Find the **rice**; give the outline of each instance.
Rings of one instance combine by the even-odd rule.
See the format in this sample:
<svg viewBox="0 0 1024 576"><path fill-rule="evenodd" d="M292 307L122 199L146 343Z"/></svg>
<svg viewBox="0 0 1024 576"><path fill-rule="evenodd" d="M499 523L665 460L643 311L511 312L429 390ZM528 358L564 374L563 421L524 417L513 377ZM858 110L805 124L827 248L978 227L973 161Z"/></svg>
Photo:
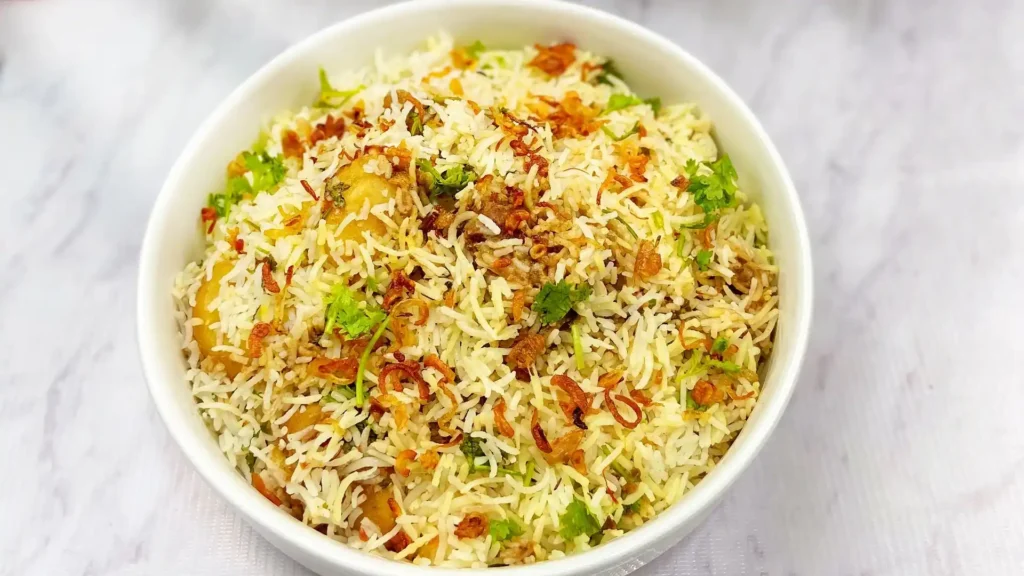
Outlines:
<svg viewBox="0 0 1024 576"><path fill-rule="evenodd" d="M695 105L641 101L602 58L567 45L504 50L456 47L441 35L420 51L394 59L378 56L372 68L333 74L320 104L272 118L253 155L241 156L228 166L229 184L202 214L208 231L205 257L182 270L172 286L191 388L199 411L231 464L269 499L330 538L393 559L452 567L529 563L577 553L624 534L676 503L715 466L741 429L761 392L757 371L770 352L777 318L776 272L761 211L726 179L714 182L726 164L710 135L711 123ZM352 381L361 373L367 397L361 405ZM734 198L715 206L716 185ZM324 332L337 309L343 325ZM347 309L332 303L354 295ZM355 318L367 325L350 331Z"/></svg>

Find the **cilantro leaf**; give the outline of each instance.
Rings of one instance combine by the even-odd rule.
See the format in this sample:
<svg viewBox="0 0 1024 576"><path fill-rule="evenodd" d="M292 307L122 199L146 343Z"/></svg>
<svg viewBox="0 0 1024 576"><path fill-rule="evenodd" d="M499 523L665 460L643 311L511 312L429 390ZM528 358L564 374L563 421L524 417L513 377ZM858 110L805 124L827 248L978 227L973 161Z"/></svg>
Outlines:
<svg viewBox="0 0 1024 576"><path fill-rule="evenodd" d="M540 315L542 323L550 324L561 320L575 304L585 301L592 293L591 287L585 284L573 286L562 280L556 284L548 282L543 285L534 302L533 308Z"/></svg>
<svg viewBox="0 0 1024 576"><path fill-rule="evenodd" d="M611 95L609 98L608 103L603 113L605 114L630 107L635 105L642 104L644 101L636 95L616 93Z"/></svg>
<svg viewBox="0 0 1024 576"><path fill-rule="evenodd" d="M320 92L314 104L314 107L328 108L333 107L339 107L343 105L356 94L363 90L366 86L362 85L347 91L340 91L333 88L329 82L327 75L324 69L320 66L319 71Z"/></svg>
<svg viewBox="0 0 1024 576"><path fill-rule="evenodd" d="M426 173L431 196L436 197L442 195L454 195L463 189L467 185L477 179L477 175L467 166L459 164L448 168L441 173L425 159L420 159L416 161L419 169Z"/></svg>
<svg viewBox="0 0 1024 576"><path fill-rule="evenodd" d="M470 45L464 48L465 52L470 58L474 59L478 59L482 52L486 51L486 47L480 40L476 40Z"/></svg>
<svg viewBox="0 0 1024 576"><path fill-rule="evenodd" d="M333 288L329 297L326 313L325 333L331 334L335 327L340 327L347 333L350 338L355 338L367 332L387 317L386 313L375 306L369 305L362 309L352 291L346 285L338 284Z"/></svg>
<svg viewBox="0 0 1024 576"><path fill-rule="evenodd" d="M710 250L701 249L698 253L696 257L696 261L700 270L707 270L713 256L713 252Z"/></svg>
<svg viewBox="0 0 1024 576"><path fill-rule="evenodd" d="M489 532L495 542L503 542L523 534L523 529L517 523L510 519L503 519L501 520L493 520L489 522Z"/></svg>
<svg viewBox="0 0 1024 576"><path fill-rule="evenodd" d="M701 408L692 397L691 391L687 389L685 398L686 408L688 410L698 410Z"/></svg>
<svg viewBox="0 0 1024 576"><path fill-rule="evenodd" d="M560 517L560 522L561 526L559 532L563 539L570 541L582 534L592 536L600 532L601 528L596 518L588 509L585 503L575 497Z"/></svg>
<svg viewBox="0 0 1024 576"><path fill-rule="evenodd" d="M267 191L274 187L284 179L286 170L280 157L271 156L264 151L258 154L247 152L242 153L244 164L252 175L252 190L256 192Z"/></svg>
<svg viewBox="0 0 1024 576"><path fill-rule="evenodd" d="M610 96L608 103L603 113L604 114L642 104L648 104L656 116L661 108L661 99L658 97L643 99L636 95L616 93Z"/></svg>
<svg viewBox="0 0 1024 576"><path fill-rule="evenodd" d="M723 336L720 336L714 340L711 348L711 352L720 354L726 350L729 344L729 339Z"/></svg>
<svg viewBox="0 0 1024 576"><path fill-rule="evenodd" d="M472 464L475 458L485 456L482 446L481 440L466 434L460 445L460 449L466 457Z"/></svg>
<svg viewBox="0 0 1024 576"><path fill-rule="evenodd" d="M364 399L364 377L366 367L369 361L369 357L376 343L383 334L391 320L390 316L385 316L384 320L378 327L371 337L366 347L361 354L356 377L356 402L357 406L362 406ZM382 314L378 309L377 312Z"/></svg>
<svg viewBox="0 0 1024 576"><path fill-rule="evenodd" d="M619 72L611 58L604 63L602 67L602 71L596 78L597 82L603 84L610 85L614 84L609 79L609 77L613 76L623 81L623 75Z"/></svg>
<svg viewBox="0 0 1024 576"><path fill-rule="evenodd" d="M620 136L615 135L613 131L605 125L601 126L602 131L611 139L617 142L621 141L638 132L639 130L639 122L636 122L630 130L624 133Z"/></svg>
<svg viewBox="0 0 1024 576"><path fill-rule="evenodd" d="M280 158L271 156L264 151L256 153L246 151L242 153L243 164L252 177L252 185L246 176L236 176L229 179L224 191L208 195L208 205L214 208L219 217L226 217L234 206L240 202L246 195L251 195L271 189L283 180L286 170Z"/></svg>
<svg viewBox="0 0 1024 576"><path fill-rule="evenodd" d="M708 360L705 364L710 367L718 368L724 372L729 373L734 373L738 372L742 369L738 364L728 361Z"/></svg>
<svg viewBox="0 0 1024 576"><path fill-rule="evenodd" d="M691 158L684 167L690 182L687 189L692 195L694 202L703 209L706 215L706 219L715 215L721 209L735 205L737 188L736 182L737 174L727 154L722 154L719 159L706 166L711 170L711 174L697 175L700 165Z"/></svg>

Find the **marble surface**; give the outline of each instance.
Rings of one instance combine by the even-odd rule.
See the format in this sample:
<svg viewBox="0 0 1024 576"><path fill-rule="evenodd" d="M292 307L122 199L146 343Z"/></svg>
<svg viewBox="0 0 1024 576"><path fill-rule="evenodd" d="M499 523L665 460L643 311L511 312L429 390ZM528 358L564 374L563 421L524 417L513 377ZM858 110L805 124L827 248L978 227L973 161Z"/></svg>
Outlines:
<svg viewBox="0 0 1024 576"><path fill-rule="evenodd" d="M648 26L684 46L717 70L752 105L788 161L804 202L815 252L817 303L812 341L800 386L774 437L706 524L669 553L637 573L641 576L724 574L797 575L1024 574L1024 377L1017 363L1024 355L1018 324L1024 316L1024 1L604 0L592 3ZM308 572L264 542L196 475L160 424L142 380L133 332L137 255L146 218L169 166L199 122L234 86L287 45L337 19L377 6L371 1L122 0L69 2L0 0L0 190L7 205L0 220L0 575L296 575Z"/></svg>

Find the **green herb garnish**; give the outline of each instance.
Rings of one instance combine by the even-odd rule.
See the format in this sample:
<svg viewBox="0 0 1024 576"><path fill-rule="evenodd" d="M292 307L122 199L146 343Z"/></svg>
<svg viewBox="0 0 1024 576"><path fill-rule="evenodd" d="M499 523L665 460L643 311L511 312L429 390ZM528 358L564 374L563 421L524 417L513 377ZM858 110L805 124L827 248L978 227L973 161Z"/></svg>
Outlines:
<svg viewBox="0 0 1024 576"><path fill-rule="evenodd" d="M419 169L426 173L429 181L430 196L435 197L443 195L454 195L463 189L467 185L477 179L477 175L469 167L460 164L447 168L441 173L425 159L420 159L416 161Z"/></svg>
<svg viewBox="0 0 1024 576"><path fill-rule="evenodd" d="M655 211L652 216L653 223L655 227L655 229L659 231L663 229L664 225L664 218L660 211Z"/></svg>
<svg viewBox="0 0 1024 576"><path fill-rule="evenodd" d="M578 324L574 323L571 327L571 334L574 350L575 361L578 371L582 372L584 370L585 366L583 355L583 351L580 332Z"/></svg>
<svg viewBox="0 0 1024 576"><path fill-rule="evenodd" d="M685 403L686 401L686 409L693 411L700 410L701 408L693 398L690 390L686 390Z"/></svg>
<svg viewBox="0 0 1024 576"><path fill-rule="evenodd" d="M723 336L720 336L714 340L711 348L711 352L720 354L724 352L727 348L729 344L729 339Z"/></svg>
<svg viewBox="0 0 1024 576"><path fill-rule="evenodd" d="M560 517L560 522L561 526L559 530L560 535L567 541L571 541L581 534L591 536L597 534L601 529L596 517L591 513L584 502L575 497Z"/></svg>
<svg viewBox="0 0 1024 576"><path fill-rule="evenodd" d="M598 83L609 85L613 85L613 84L609 77L613 76L623 81L623 75L619 72L611 58L603 64L601 73L596 78Z"/></svg>
<svg viewBox="0 0 1024 576"><path fill-rule="evenodd" d="M711 261L713 254L712 250L701 249L698 253L696 257L696 261L700 270L702 271L707 270Z"/></svg>
<svg viewBox="0 0 1024 576"><path fill-rule="evenodd" d="M350 338L355 338L367 332L386 318L386 313L375 306L359 307L360 302L355 297L352 291L346 286L339 284L332 289L326 310L326 316L325 333L332 334L335 327L343 328Z"/></svg>
<svg viewBox="0 0 1024 576"><path fill-rule="evenodd" d="M735 363L729 361L709 360L706 363L707 366L717 368L727 373L735 373L741 371L741 366Z"/></svg>
<svg viewBox="0 0 1024 576"><path fill-rule="evenodd" d="M620 216L616 216L614 219L623 225L634 239L639 239L638 235L634 229Z"/></svg>
<svg viewBox="0 0 1024 576"><path fill-rule="evenodd" d="M495 542L503 542L515 537L523 535L523 529L514 521L510 519L504 519L502 520L491 520L489 523L489 532Z"/></svg>
<svg viewBox="0 0 1024 576"><path fill-rule="evenodd" d="M320 66L319 73L320 92L314 104L315 107L329 108L332 107L339 107L343 105L356 94L363 90L365 86L361 85L351 90L345 91L340 91L333 88L329 82L325 70Z"/></svg>
<svg viewBox="0 0 1024 576"><path fill-rule="evenodd" d="M210 194L208 198L208 205L214 208L217 213L218 217L226 217L233 206L240 202L245 195L253 195L257 193L270 190L284 179L286 170L280 158L271 156L264 151L256 153L246 151L242 153L243 164L252 177L252 184L244 175L230 178L224 191L220 193Z"/></svg>
<svg viewBox="0 0 1024 576"><path fill-rule="evenodd" d="M648 104L656 116L661 108L661 101L659 97L655 97L643 99L636 95L615 93L611 95L603 114L607 114L611 112L628 108L637 105Z"/></svg>
<svg viewBox="0 0 1024 576"><path fill-rule="evenodd" d="M476 457L481 457L485 456L481 440L466 434L460 445L460 449L466 457L472 464Z"/></svg>
<svg viewBox="0 0 1024 576"><path fill-rule="evenodd" d="M480 40L476 40L474 43L464 48L465 53L471 58L475 60L479 58L480 54L486 50L485 46Z"/></svg>
<svg viewBox="0 0 1024 576"><path fill-rule="evenodd" d="M620 136L615 135L611 129L604 125L601 126L602 131L611 139L617 142L621 141L638 132L639 130L639 122L636 122L630 130L624 133Z"/></svg>
<svg viewBox="0 0 1024 576"><path fill-rule="evenodd" d="M534 301L533 310L539 313L542 323L550 324L561 320L575 304L582 302L588 299L592 292L591 287L585 284L573 286L562 280L556 284L548 282L544 284Z"/></svg>
<svg viewBox="0 0 1024 576"><path fill-rule="evenodd" d="M703 209L706 215L706 222L709 216L716 216L720 209L735 205L737 188L736 182L737 174L727 154L722 154L721 157L707 166L711 170L711 174L697 175L701 165L692 159L687 162L685 169L689 182L687 189L692 195L694 202Z"/></svg>

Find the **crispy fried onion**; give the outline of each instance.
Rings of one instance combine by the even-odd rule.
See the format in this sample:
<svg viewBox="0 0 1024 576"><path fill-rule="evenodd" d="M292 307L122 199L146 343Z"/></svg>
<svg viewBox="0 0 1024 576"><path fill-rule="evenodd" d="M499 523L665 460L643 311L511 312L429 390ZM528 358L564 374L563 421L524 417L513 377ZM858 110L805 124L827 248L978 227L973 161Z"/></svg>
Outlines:
<svg viewBox="0 0 1024 576"><path fill-rule="evenodd" d="M576 471L585 476L589 473L585 462L585 452L581 449L576 449L569 455L569 463Z"/></svg>
<svg viewBox="0 0 1024 576"><path fill-rule="evenodd" d="M557 387L566 393L570 398L573 409L568 411L569 419L579 427L586 430L586 425L580 426L582 422L582 417L588 413L591 405L591 397L586 393L582 389L574 380L565 375L556 375L551 377L551 384ZM577 409L579 412L578 416L576 413Z"/></svg>
<svg viewBox="0 0 1024 576"><path fill-rule="evenodd" d="M646 407L652 405L652 400L646 396L644 392L638 389L630 390L629 395L638 405Z"/></svg>
<svg viewBox="0 0 1024 576"><path fill-rule="evenodd" d="M428 384L422 377L420 364L414 361L407 361L398 363L389 364L382 369L378 377L379 386L383 392L387 393L389 380L394 375L398 379L391 382L391 389L396 391L402 389L400 372L402 373L417 384L420 400L424 402L428 401L430 392Z"/></svg>
<svg viewBox="0 0 1024 576"><path fill-rule="evenodd" d="M262 281L263 288L269 293L276 294L280 292L280 287L272 275L273 267L273 263L268 257L259 261L259 265L261 265Z"/></svg>
<svg viewBox="0 0 1024 576"><path fill-rule="evenodd" d="M654 242L649 240L642 240L639 245L635 259L634 266L634 276L640 281L646 281L659 273L662 267L662 257L657 253Z"/></svg>
<svg viewBox="0 0 1024 576"><path fill-rule="evenodd" d="M431 471L435 469L439 463L440 457L435 449L428 449L419 457L418 461L424 470Z"/></svg>
<svg viewBox="0 0 1024 576"><path fill-rule="evenodd" d="M247 341L248 354L252 358L258 358L262 355L263 347L263 339L274 332L274 327L271 323L260 322L253 326Z"/></svg>
<svg viewBox="0 0 1024 576"><path fill-rule="evenodd" d="M709 381L705 380L700 380L695 385L690 395L696 403L701 406L709 406L724 401L725 394L719 388Z"/></svg>
<svg viewBox="0 0 1024 576"><path fill-rule="evenodd" d="M481 513L472 513L465 516L457 525L455 530L455 534L459 539L475 538L479 537L488 529L489 523L487 517Z"/></svg>
<svg viewBox="0 0 1024 576"><path fill-rule="evenodd" d="M534 365L537 358L544 350L546 346L544 337L533 333L527 333L519 337L510 350L506 357L506 364L515 369L520 369L527 370Z"/></svg>
<svg viewBox="0 0 1024 576"><path fill-rule="evenodd" d="M383 300L383 305L384 309L390 311L392 306L408 293L414 293L415 289L415 284L402 270L393 271L389 285Z"/></svg>
<svg viewBox="0 0 1024 576"><path fill-rule="evenodd" d="M545 460L550 464L565 463L577 449L585 434L584 430L574 429L555 440L552 444L552 451L548 454L544 455Z"/></svg>
<svg viewBox="0 0 1024 576"><path fill-rule="evenodd" d="M206 230L207 234L212 233L218 216L216 210L212 207L207 206L201 209L201 222L209 222L209 225Z"/></svg>
<svg viewBox="0 0 1024 576"><path fill-rule="evenodd" d="M620 381L621 383L623 377L621 372L616 371L608 372L599 377L598 382L598 386L606 390L614 388Z"/></svg>
<svg viewBox="0 0 1024 576"><path fill-rule="evenodd" d="M576 61L575 50L575 45L569 42L565 42L549 46L534 45L538 53L527 65L538 69L552 76L558 76L564 73Z"/></svg>
<svg viewBox="0 0 1024 576"><path fill-rule="evenodd" d="M395 349L415 344L416 341L413 335L409 332L403 313L407 307L414 309L416 313L416 318L413 322L414 325L421 326L426 323L429 313L429 306L423 299L416 298L399 301L392 309L392 317L393 321L392 326L396 336L395 343Z"/></svg>
<svg viewBox="0 0 1024 576"><path fill-rule="evenodd" d="M375 401L379 407L379 412L381 415L386 411L390 410L395 420L395 422L399 430L404 430L405 427L409 420L408 412L406 406L396 397L387 393L383 393L371 399L371 415L374 411L372 405Z"/></svg>
<svg viewBox="0 0 1024 576"><path fill-rule="evenodd" d="M323 357L316 357L307 365L307 375L323 378L336 384L349 383L355 379L359 362L358 358L343 358L335 359Z"/></svg>
<svg viewBox="0 0 1024 576"><path fill-rule="evenodd" d="M449 425L457 412L459 404L458 398L455 395L448 387L445 381L441 381L437 384L441 392L451 401L451 406L448 410L438 421L438 426L440 430L445 432L450 436L456 436L456 431Z"/></svg>
<svg viewBox="0 0 1024 576"><path fill-rule="evenodd" d="M395 459L395 471L403 477L407 477L410 475L410 471L408 467L409 463L416 460L417 454L415 450L407 449L399 452Z"/></svg>
<svg viewBox="0 0 1024 576"><path fill-rule="evenodd" d="M627 177L621 174L620 175L614 166L609 170L605 179L602 183L598 190L597 199L597 203L600 204L601 198L604 191L610 189L613 184L618 184L623 189L629 188L632 184L632 181Z"/></svg>
<svg viewBox="0 0 1024 576"><path fill-rule="evenodd" d="M605 403L615 420L625 427L631 429L636 428L642 420L643 412L640 406L632 399L624 395L618 394L613 397L611 389L606 389L604 393ZM614 401L617 401L627 405L634 411L635 420L631 422L626 420L620 413Z"/></svg>
<svg viewBox="0 0 1024 576"><path fill-rule="evenodd" d="M444 208L436 207L422 220L420 227L421 230L428 233L432 231L443 231L448 229L454 220L454 215Z"/></svg>
<svg viewBox="0 0 1024 576"><path fill-rule="evenodd" d="M314 145L320 141L333 137L341 138L344 134L345 126L344 118L340 117L336 119L329 113L323 122L317 124L309 136L310 145Z"/></svg>
<svg viewBox="0 0 1024 576"><path fill-rule="evenodd" d="M543 428L540 426L538 410L534 406L531 418L531 432L537 446L540 450L546 454L552 453L552 448L546 437Z"/></svg>
<svg viewBox="0 0 1024 576"><path fill-rule="evenodd" d="M507 420L505 414L507 408L504 398L499 398L495 404L493 410L494 418L494 422L500 434L511 439L516 435L514 430Z"/></svg>
<svg viewBox="0 0 1024 576"><path fill-rule="evenodd" d="M422 103L409 92L400 88L396 93L399 104L410 103L413 107L413 112L408 115L406 119L407 128L411 131L416 120L413 114L417 114L421 123L426 123L426 110ZM390 92L383 98L383 104L384 108L391 108L393 101L392 95Z"/></svg>
<svg viewBox="0 0 1024 576"><path fill-rule="evenodd" d="M452 369L446 364L435 354L431 354L426 357L423 363L425 367L432 368L440 373L443 377L446 383L453 383L456 375Z"/></svg>
<svg viewBox="0 0 1024 576"><path fill-rule="evenodd" d="M516 291L513 297L511 307L511 313L513 322L518 323L522 320L525 303L526 291L523 289Z"/></svg>
<svg viewBox="0 0 1024 576"><path fill-rule="evenodd" d="M567 91L562 101L546 96L538 96L538 100L528 104L529 109L537 116L538 120L548 123L551 127L553 135L557 138L568 138L585 137L599 129L605 121L597 119L601 111L596 107L584 105L580 95L574 91Z"/></svg>

